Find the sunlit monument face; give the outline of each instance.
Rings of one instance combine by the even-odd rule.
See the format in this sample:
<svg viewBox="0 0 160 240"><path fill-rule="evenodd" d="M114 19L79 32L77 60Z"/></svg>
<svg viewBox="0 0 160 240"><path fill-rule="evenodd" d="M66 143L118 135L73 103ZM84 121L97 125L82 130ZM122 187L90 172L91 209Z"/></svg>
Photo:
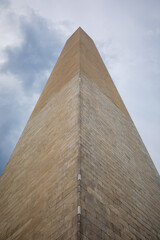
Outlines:
<svg viewBox="0 0 160 240"><path fill-rule="evenodd" d="M42 239L46 240L75 239L104 239L128 239L158 239L160 218L160 207L159 203L160 195L160 178L140 137L93 42L80 27L66 43L29 120L18 142L7 166L0 179L0 239L4 240L15 239Z"/></svg>

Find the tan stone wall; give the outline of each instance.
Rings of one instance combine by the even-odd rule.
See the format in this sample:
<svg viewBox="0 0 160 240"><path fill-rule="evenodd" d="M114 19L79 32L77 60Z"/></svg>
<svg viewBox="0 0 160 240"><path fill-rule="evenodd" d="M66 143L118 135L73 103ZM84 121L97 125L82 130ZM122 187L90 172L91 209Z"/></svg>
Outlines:
<svg viewBox="0 0 160 240"><path fill-rule="evenodd" d="M148 239L153 240L158 238L158 233L160 225L160 178L148 154L132 121L124 114L92 83L86 78L82 76L81 89L81 131L80 135L81 139L81 173L82 177L81 184L81 202L82 208L81 227L82 239L127 239L137 239L141 240Z"/></svg>
<svg viewBox="0 0 160 240"><path fill-rule="evenodd" d="M0 178L0 240L7 240L56 240L96 239L135 240L158 240L160 221L160 178L138 133L122 101L92 40L79 28L72 37L68 40L32 114L19 140L7 166L3 174Z"/></svg>
<svg viewBox="0 0 160 240"><path fill-rule="evenodd" d="M21 240L30 239L38 240L43 239L76 239L77 233L77 168L79 140L78 129L78 104L79 98L78 77L75 77L53 98L46 104L44 108L31 119L29 121L18 143L3 174L0 179L0 240L6 240L17 239Z"/></svg>

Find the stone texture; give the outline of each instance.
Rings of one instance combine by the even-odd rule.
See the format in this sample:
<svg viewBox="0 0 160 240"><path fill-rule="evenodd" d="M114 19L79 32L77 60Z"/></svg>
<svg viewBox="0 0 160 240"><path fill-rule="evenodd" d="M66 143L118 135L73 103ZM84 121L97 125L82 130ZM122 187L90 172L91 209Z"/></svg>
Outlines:
<svg viewBox="0 0 160 240"><path fill-rule="evenodd" d="M56 95L29 121L22 135L0 180L0 239L63 239L63 235L70 237L76 235L77 199L77 165L79 140L78 131L78 77L75 77Z"/></svg>
<svg viewBox="0 0 160 240"><path fill-rule="evenodd" d="M82 207L81 230L82 234L89 239L153 239L158 239L158 235L160 220L160 185L159 176L139 135L132 121L118 108L114 105L112 101L108 98L97 88L95 84L90 82L87 78L82 76L81 85L81 131L80 135L81 143L81 173L82 177L81 184L81 203Z"/></svg>
<svg viewBox="0 0 160 240"><path fill-rule="evenodd" d="M19 239L43 239L72 240L81 239L85 240L104 239L127 240L144 239L149 240L159 239L160 213L160 178L148 153L121 99L99 54L93 42L83 30L79 28L67 42L57 62L30 118L0 179L0 239L4 240Z"/></svg>

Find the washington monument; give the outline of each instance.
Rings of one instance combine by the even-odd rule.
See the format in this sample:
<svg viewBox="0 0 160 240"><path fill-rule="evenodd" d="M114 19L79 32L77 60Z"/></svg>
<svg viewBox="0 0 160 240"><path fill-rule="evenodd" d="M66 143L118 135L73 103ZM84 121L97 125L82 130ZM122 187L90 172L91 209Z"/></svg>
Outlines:
<svg viewBox="0 0 160 240"><path fill-rule="evenodd" d="M18 142L0 179L0 240L7 240L101 240L160 240L160 177L113 82L103 62L93 41L80 27L67 41L40 97Z"/></svg>

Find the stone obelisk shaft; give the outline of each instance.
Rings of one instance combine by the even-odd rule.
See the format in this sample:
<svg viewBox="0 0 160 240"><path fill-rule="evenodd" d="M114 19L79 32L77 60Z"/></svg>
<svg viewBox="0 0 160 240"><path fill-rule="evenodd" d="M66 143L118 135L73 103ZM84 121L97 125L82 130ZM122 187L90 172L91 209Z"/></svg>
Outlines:
<svg viewBox="0 0 160 240"><path fill-rule="evenodd" d="M155 240L159 239L160 207L159 203L160 195L160 178L148 153L105 66L92 40L80 27L66 43L29 120L15 148L7 166L0 179L0 239L5 240L17 239L60 240L95 239L138 240L150 239Z"/></svg>

